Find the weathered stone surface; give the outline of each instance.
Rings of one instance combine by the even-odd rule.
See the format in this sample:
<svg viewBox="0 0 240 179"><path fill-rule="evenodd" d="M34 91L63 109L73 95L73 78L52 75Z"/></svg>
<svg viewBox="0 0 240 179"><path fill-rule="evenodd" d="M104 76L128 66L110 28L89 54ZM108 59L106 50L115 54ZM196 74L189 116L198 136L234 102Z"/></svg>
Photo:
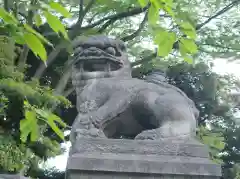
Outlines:
<svg viewBox="0 0 240 179"><path fill-rule="evenodd" d="M196 133L196 119L199 113L195 106L194 102L188 98L184 92L174 86L167 83L165 77L160 73L151 73L145 80L132 78L131 73L131 66L124 42L103 36L92 36L74 43L74 51L72 73L72 83L76 90L78 115L75 120L71 132L70 139L73 144L79 138L118 138L124 137L140 140L160 140L163 138L180 137L194 137Z"/></svg>
<svg viewBox="0 0 240 179"><path fill-rule="evenodd" d="M76 148L72 148L71 154L68 161L67 170L67 174L68 178L74 179L78 177L97 179L102 177L119 179L122 178L142 178L177 179L182 177L192 179L218 179L221 175L221 170L220 166L213 163L208 159L208 153L206 147L194 140L186 141L145 141L118 139L120 140L100 139L82 139L77 142Z"/></svg>
<svg viewBox="0 0 240 179"><path fill-rule="evenodd" d="M121 173L114 173L102 172L90 173L84 172L80 174L78 173L72 173L69 178L70 179L218 179L218 177L200 176L192 176L180 175L182 176L176 175L157 175L153 174L149 175L140 174L142 175L137 174Z"/></svg>
<svg viewBox="0 0 240 179"><path fill-rule="evenodd" d="M24 176L16 175L12 175L0 174L0 179L29 179L25 177Z"/></svg>
<svg viewBox="0 0 240 179"><path fill-rule="evenodd" d="M163 174L167 175L172 174L178 175L209 176L219 176L220 174L217 166L209 161L208 159L199 158L183 157L179 156L175 157L171 156L155 156L145 155L141 156L132 154L133 155L105 154L77 154L70 157L71 162L68 163L68 168L72 170L80 170L85 171L91 169L91 172L97 171L110 172L136 173L155 174Z"/></svg>
<svg viewBox="0 0 240 179"><path fill-rule="evenodd" d="M133 154L146 155L146 154L154 156L160 155L177 156L199 157L206 158L208 155L208 149L202 144L194 140L182 141L173 140L169 141L168 140L156 141L148 140L144 141L140 140L133 140L111 139L88 139L84 138L77 141L77 143L72 147L71 152L73 154L85 154L98 152L99 153L123 154Z"/></svg>
<svg viewBox="0 0 240 179"><path fill-rule="evenodd" d="M194 102L187 97L186 94L179 89L167 83L165 76L161 73L152 72L145 80L132 78L131 73L131 66L127 56L126 48L123 42L103 36L95 36L86 39L74 42L74 48L72 81L73 85L76 89L78 115L75 120L71 130L70 139L72 146L67 166L66 179L73 179L151 179L219 179L221 175L221 167L211 162L208 158L208 151L205 146L194 140L196 133L196 120L200 112L196 108ZM135 140L119 139L116 138L126 138Z"/></svg>

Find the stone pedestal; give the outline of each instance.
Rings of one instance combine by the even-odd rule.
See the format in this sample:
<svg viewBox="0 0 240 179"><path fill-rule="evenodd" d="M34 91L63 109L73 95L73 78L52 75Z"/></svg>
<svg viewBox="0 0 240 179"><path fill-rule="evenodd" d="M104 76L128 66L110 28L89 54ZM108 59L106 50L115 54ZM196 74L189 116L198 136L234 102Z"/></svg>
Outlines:
<svg viewBox="0 0 240 179"><path fill-rule="evenodd" d="M219 179L221 175L221 167L208 159L208 149L203 145L196 141L169 141L171 140L163 141L143 141L119 139L80 139L72 148L68 160L66 176L67 179L144 179Z"/></svg>
<svg viewBox="0 0 240 179"><path fill-rule="evenodd" d="M18 175L14 175L4 174L0 174L0 179L28 179L28 178Z"/></svg>

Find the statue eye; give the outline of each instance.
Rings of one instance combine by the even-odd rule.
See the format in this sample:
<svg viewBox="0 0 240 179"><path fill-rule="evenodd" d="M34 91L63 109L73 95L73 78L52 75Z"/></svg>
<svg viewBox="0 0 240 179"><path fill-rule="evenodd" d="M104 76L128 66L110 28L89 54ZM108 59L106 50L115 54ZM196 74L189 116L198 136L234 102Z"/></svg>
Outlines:
<svg viewBox="0 0 240 179"><path fill-rule="evenodd" d="M74 49L74 53L75 55L78 54L83 51L83 48L81 47L76 47L78 48Z"/></svg>
<svg viewBox="0 0 240 179"><path fill-rule="evenodd" d="M114 55L116 54L116 50L112 47L108 47L106 50L109 54Z"/></svg>

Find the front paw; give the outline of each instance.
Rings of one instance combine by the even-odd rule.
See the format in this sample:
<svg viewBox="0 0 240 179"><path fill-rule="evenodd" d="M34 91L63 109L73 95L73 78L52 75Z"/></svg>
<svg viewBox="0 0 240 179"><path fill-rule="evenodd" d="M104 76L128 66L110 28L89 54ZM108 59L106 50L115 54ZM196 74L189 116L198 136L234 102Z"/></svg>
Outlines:
<svg viewBox="0 0 240 179"><path fill-rule="evenodd" d="M75 121L74 120L73 128L76 129L84 129L82 130L86 129L87 130L94 127L92 123L92 121L91 121L89 116L84 114L78 114L78 115Z"/></svg>
<svg viewBox="0 0 240 179"><path fill-rule="evenodd" d="M88 129L78 129L76 130L77 138L77 139L82 138L105 138L105 136L102 130L95 128L92 128Z"/></svg>
<svg viewBox="0 0 240 179"><path fill-rule="evenodd" d="M139 134L135 137L135 140L155 140L159 137L158 136L155 130L147 130L145 131L144 131Z"/></svg>

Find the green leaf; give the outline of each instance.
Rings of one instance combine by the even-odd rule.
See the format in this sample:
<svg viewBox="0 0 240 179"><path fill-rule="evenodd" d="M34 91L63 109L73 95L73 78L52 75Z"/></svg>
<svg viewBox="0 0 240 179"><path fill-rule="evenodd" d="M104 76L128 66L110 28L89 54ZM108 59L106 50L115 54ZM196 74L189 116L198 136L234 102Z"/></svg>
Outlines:
<svg viewBox="0 0 240 179"><path fill-rule="evenodd" d="M61 32L65 39L68 39L68 35L66 30L64 26L60 20L55 16L46 11L44 11L44 14L50 27L57 33Z"/></svg>
<svg viewBox="0 0 240 179"><path fill-rule="evenodd" d="M163 5L161 1L157 0L150 0L153 6L158 10L164 7L163 6Z"/></svg>
<svg viewBox="0 0 240 179"><path fill-rule="evenodd" d="M171 7L170 7L166 5L165 4L164 9L170 16L174 17L175 15Z"/></svg>
<svg viewBox="0 0 240 179"><path fill-rule="evenodd" d="M37 27L40 27L38 26L42 25L42 20L40 15L39 14L35 14L34 19L35 22Z"/></svg>
<svg viewBox="0 0 240 179"><path fill-rule="evenodd" d="M64 134L63 133L57 126L54 122L55 121L49 120L47 122L48 124L59 137L63 140L64 140Z"/></svg>
<svg viewBox="0 0 240 179"><path fill-rule="evenodd" d="M203 136L203 138L202 138L204 142L205 143L209 145L211 147L217 151L219 151L223 149L224 149L225 143L223 142L224 138L222 137L217 137L209 135L210 136Z"/></svg>
<svg viewBox="0 0 240 179"><path fill-rule="evenodd" d="M173 5L173 0L163 0L164 3L170 7L174 6Z"/></svg>
<svg viewBox="0 0 240 179"><path fill-rule="evenodd" d="M47 54L45 48L41 42L34 34L30 33L25 33L24 35L24 39L29 48L32 50L35 55L40 57L43 61L46 61L47 57Z"/></svg>
<svg viewBox="0 0 240 179"><path fill-rule="evenodd" d="M15 41L15 43L23 45L26 43L23 37L23 33L19 32L17 32L13 34L13 38Z"/></svg>
<svg viewBox="0 0 240 179"><path fill-rule="evenodd" d="M17 19L13 16L7 12L2 8L0 8L0 16L3 20L4 22L9 24L13 24L17 25L18 23Z"/></svg>
<svg viewBox="0 0 240 179"><path fill-rule="evenodd" d="M60 3L54 2L53 1L49 3L49 6L57 12L63 15L64 17L69 18L71 17L71 14L67 11L69 10L65 9L65 7L63 7Z"/></svg>
<svg viewBox="0 0 240 179"><path fill-rule="evenodd" d="M37 141L40 135L39 128L37 122L34 122L34 124L33 122L31 126L32 130L32 131L30 135L30 140L33 142Z"/></svg>
<svg viewBox="0 0 240 179"><path fill-rule="evenodd" d="M138 1L141 6L141 7L145 7L148 3L150 1L146 0L138 0Z"/></svg>
<svg viewBox="0 0 240 179"><path fill-rule="evenodd" d="M24 24L24 28L29 32L35 35L43 42L47 44L52 47L53 47L53 44L50 42L44 37L39 33L32 28L32 27L27 24Z"/></svg>
<svg viewBox="0 0 240 179"><path fill-rule="evenodd" d="M21 131L20 137L21 141L25 143L27 140L27 138L29 134L31 131L31 127L28 127L31 125L29 124L30 122L31 121L24 119L20 121L20 133Z"/></svg>
<svg viewBox="0 0 240 179"><path fill-rule="evenodd" d="M30 133L30 137L31 141L37 141L39 137L39 129L38 127L36 113L33 111L25 111L25 119L21 120L20 123L20 129L21 135L20 137L23 142L26 142L28 136Z"/></svg>
<svg viewBox="0 0 240 179"><path fill-rule="evenodd" d="M59 118L55 115L49 115L47 119L47 122L48 124L59 137L63 140L64 140L64 134L63 133L58 127L55 123L55 121L59 122ZM63 124L63 122L60 123Z"/></svg>
<svg viewBox="0 0 240 179"><path fill-rule="evenodd" d="M159 18L159 12L157 8L152 4L151 5L148 11L148 20L150 25L156 25L157 22Z"/></svg>
<svg viewBox="0 0 240 179"><path fill-rule="evenodd" d="M221 159L215 158L214 157L213 162L214 162L218 164L223 164L223 161Z"/></svg>
<svg viewBox="0 0 240 179"><path fill-rule="evenodd" d="M174 14L172 7L173 7L173 0L162 0L163 5L162 5L164 10L171 16L174 17L175 16L175 12Z"/></svg>
<svg viewBox="0 0 240 179"><path fill-rule="evenodd" d="M181 55L185 61L189 64L193 64L194 61L192 57L190 55L189 57L188 51L185 46L181 43L179 43L179 50ZM203 130L202 128L201 130Z"/></svg>
<svg viewBox="0 0 240 179"><path fill-rule="evenodd" d="M184 58L187 54L187 50L184 45L185 44L179 43L179 49L180 53Z"/></svg>
<svg viewBox="0 0 240 179"><path fill-rule="evenodd" d="M193 64L193 59L191 58L187 55L188 56L183 56L184 60L189 64Z"/></svg>
<svg viewBox="0 0 240 179"><path fill-rule="evenodd" d="M53 121L55 121L61 125L61 126L65 128L67 126L66 123L63 122L60 117L57 116L53 114L51 114L51 118L55 120Z"/></svg>
<svg viewBox="0 0 240 179"><path fill-rule="evenodd" d="M196 35L197 37L196 32L196 31L194 27L188 22L183 22L179 24L182 31L189 37L193 39L196 39Z"/></svg>
<svg viewBox="0 0 240 179"><path fill-rule="evenodd" d="M180 44L181 42L183 46L184 44L184 46L187 51L188 52L192 54L194 54L198 52L198 50L197 46L194 41L190 39L189 39L184 38L180 39Z"/></svg>
<svg viewBox="0 0 240 179"><path fill-rule="evenodd" d="M168 32L164 30L159 30L155 32L157 34L154 39L155 44L159 45L158 46L158 55L160 56L164 56L162 57L167 56L172 50L174 42L175 44L176 38L176 34L171 32Z"/></svg>
<svg viewBox="0 0 240 179"><path fill-rule="evenodd" d="M58 127L55 123L56 122L61 125L61 126L65 128L67 126L61 119L61 118L52 113L48 111L44 111L40 109L36 109L37 114L41 116L44 120L53 130L63 141L64 139L64 135L63 133Z"/></svg>

